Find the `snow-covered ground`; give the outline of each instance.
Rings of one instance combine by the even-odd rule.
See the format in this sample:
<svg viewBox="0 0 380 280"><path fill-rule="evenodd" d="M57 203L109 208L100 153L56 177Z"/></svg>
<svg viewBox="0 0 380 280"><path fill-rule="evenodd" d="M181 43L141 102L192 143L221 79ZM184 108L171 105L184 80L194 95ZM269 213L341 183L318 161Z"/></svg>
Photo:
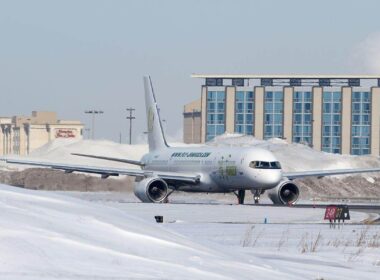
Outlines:
<svg viewBox="0 0 380 280"><path fill-rule="evenodd" d="M300 279L280 270L274 270L258 258L245 256L226 250L221 250L199 244L150 221L145 221L118 209L46 192L28 190L0 185L0 271L1 279L197 279L250 279L254 275L261 279L285 278L290 279Z"/></svg>
<svg viewBox="0 0 380 280"><path fill-rule="evenodd" d="M247 205L234 205L236 199L231 195L172 194L170 204L140 204L131 192L92 193L88 192L57 192L35 191L0 185L0 279L262 279L377 279L380 272L380 225L363 225L364 220L373 219L379 216L351 211L352 222L342 227L333 229L323 220L323 209L283 208ZM279 139L264 141L241 135L223 135L207 145L230 146L258 146L271 150L281 162L285 170L303 170L341 168L359 168L380 166L380 159L369 156L360 157L327 154L299 144L289 144ZM121 163L71 156L75 152L133 159L137 160L148 150L146 145L122 145L107 141L74 141L56 140L33 152L31 158L47 161L91 165L127 166ZM308 179L300 189L304 192L331 195L342 194L354 197L363 195L377 198L379 191L379 179L372 173L353 177L341 176L322 180ZM60 189L60 179L80 185L97 184L108 180L96 181L73 174L53 173L41 176L42 170L29 173L33 179L31 185L55 183L53 189ZM7 174L16 173L26 166L2 165L2 169L15 172L2 172ZM154 215L163 215L164 224L155 224ZM132 184L127 179L119 183Z"/></svg>
<svg viewBox="0 0 380 280"><path fill-rule="evenodd" d="M322 219L323 209L306 209L228 205L186 204L148 204L128 202L126 198L121 203L116 197L103 199L101 192L94 196L75 193L36 191L0 185L0 279L192 279L377 279L380 271L380 227L375 225L369 226L356 224L368 218L368 214L352 212L352 223L332 230ZM155 224L154 215L164 215L164 224Z"/></svg>

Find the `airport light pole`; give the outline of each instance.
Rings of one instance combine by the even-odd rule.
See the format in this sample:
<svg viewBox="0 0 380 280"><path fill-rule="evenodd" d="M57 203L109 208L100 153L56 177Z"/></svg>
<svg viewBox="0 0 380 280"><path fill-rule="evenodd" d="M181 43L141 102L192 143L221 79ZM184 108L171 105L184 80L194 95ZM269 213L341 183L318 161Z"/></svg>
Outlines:
<svg viewBox="0 0 380 280"><path fill-rule="evenodd" d="M91 114L92 116L92 121L91 136L92 140L94 140L95 132L95 115L99 114L103 114L104 112L100 110L87 110L86 109L85 114Z"/></svg>
<svg viewBox="0 0 380 280"><path fill-rule="evenodd" d="M133 111L135 111L135 108L130 107L125 109L129 112L129 116L128 116L125 118L129 120L129 143L131 146L132 140L132 122L135 118L136 119L133 115Z"/></svg>

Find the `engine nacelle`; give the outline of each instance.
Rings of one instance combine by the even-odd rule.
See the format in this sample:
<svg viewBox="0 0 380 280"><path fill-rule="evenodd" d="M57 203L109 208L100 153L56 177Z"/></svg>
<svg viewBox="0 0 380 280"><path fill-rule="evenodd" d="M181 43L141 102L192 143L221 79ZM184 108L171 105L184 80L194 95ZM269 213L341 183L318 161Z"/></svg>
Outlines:
<svg viewBox="0 0 380 280"><path fill-rule="evenodd" d="M297 185L293 182L289 180L285 180L287 181L281 181L275 188L268 190L268 196L272 201L275 204L281 204L285 205L294 204L296 203L299 197L299 189Z"/></svg>
<svg viewBox="0 0 380 280"><path fill-rule="evenodd" d="M135 183L134 190L134 194L143 202L150 202L157 203L162 202L167 198L168 194L168 186L166 182L160 178L156 177L149 177L151 178L146 178L140 181Z"/></svg>

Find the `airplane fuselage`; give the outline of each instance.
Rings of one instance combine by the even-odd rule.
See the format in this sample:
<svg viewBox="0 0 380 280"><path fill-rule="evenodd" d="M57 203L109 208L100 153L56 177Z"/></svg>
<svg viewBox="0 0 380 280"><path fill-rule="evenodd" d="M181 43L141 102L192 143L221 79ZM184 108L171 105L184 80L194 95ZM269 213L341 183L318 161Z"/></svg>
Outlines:
<svg viewBox="0 0 380 280"><path fill-rule="evenodd" d="M220 192L228 192L239 189L259 189L264 190L276 187L282 179L282 171L278 162L272 153L266 150L257 148L227 147L206 147L180 148L172 147L160 150L144 155L141 160L145 165L144 170L171 172L186 173L198 173L200 176L200 183L195 185L181 186L180 190L189 191Z"/></svg>

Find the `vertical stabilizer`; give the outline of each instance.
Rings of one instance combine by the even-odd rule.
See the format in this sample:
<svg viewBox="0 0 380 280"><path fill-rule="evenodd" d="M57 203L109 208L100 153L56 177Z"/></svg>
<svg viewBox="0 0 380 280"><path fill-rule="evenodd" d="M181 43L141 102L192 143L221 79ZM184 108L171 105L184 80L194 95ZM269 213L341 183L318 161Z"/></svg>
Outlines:
<svg viewBox="0 0 380 280"><path fill-rule="evenodd" d="M144 83L145 95L146 108L147 120L147 131L148 137L149 151L164 149L168 147L163 131L163 129L157 106L156 99L154 93L153 86L150 77L144 75L143 79Z"/></svg>

